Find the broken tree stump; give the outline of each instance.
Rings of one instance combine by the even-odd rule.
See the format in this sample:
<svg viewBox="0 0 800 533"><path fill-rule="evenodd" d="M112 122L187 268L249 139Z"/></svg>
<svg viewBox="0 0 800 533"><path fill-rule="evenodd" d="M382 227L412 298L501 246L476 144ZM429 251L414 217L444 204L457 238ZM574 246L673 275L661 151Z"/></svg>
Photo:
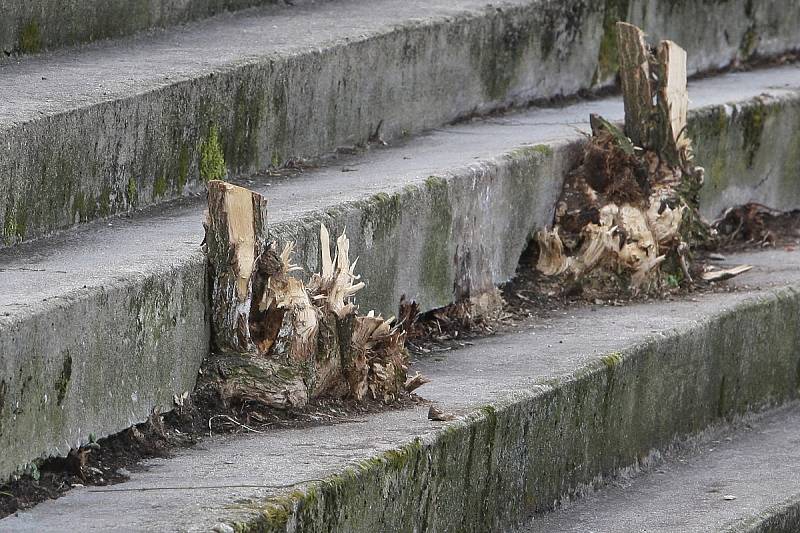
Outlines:
<svg viewBox="0 0 800 533"><path fill-rule="evenodd" d="M709 227L697 213L697 194L703 178L702 168L694 166L691 144L686 131L688 100L685 51L671 41L660 42L655 55L648 46L642 30L630 24L618 22L616 28L625 115L624 130L598 116L591 116L592 136L586 146L580 165L569 175L556 210L553 230L537 232L539 250L537 268L544 276L562 276L585 287L613 292L660 290L666 280L691 279L687 259L690 249L688 237L702 232L691 228Z"/></svg>
<svg viewBox="0 0 800 533"><path fill-rule="evenodd" d="M309 399L301 365L293 363L299 358L284 357L292 351L289 343L280 344L280 359L270 356L282 335L290 335L283 323L286 313L285 307L279 308L275 301L291 301L295 286L286 280L289 270L268 240L267 201L259 194L225 182L213 180L208 183L208 205L205 242L209 264L211 291L211 321L213 354L205 363L211 370L204 373L204 382L216 389L221 399L227 403L256 402L275 407L302 407ZM269 287L271 281L280 288L277 293Z"/></svg>
<svg viewBox="0 0 800 533"><path fill-rule="evenodd" d="M208 207L205 242L209 262L212 302L212 354L203 365L202 386L212 388L226 404L254 404L279 408L303 407L311 400L322 397L365 399L368 393L372 398L387 402L393 401L405 390L407 362L403 333L391 318L387 320L373 313L360 317L352 298L364 285L355 273L356 261L350 262L349 241L344 233L336 240L335 257L331 254L329 233L323 224L320 229L321 272L313 275L306 285L296 274L302 269L292 263L293 244L287 243L278 254L276 243L269 242L266 200L259 194L222 181L210 181L208 187Z"/></svg>

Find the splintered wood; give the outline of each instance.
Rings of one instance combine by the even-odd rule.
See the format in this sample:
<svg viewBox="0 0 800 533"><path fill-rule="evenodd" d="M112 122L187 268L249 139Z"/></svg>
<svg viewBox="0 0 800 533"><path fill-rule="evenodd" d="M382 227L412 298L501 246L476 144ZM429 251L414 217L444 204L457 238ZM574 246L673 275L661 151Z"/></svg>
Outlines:
<svg viewBox="0 0 800 533"><path fill-rule="evenodd" d="M710 230L697 212L697 193L703 181L703 168L694 165L691 143L686 130L688 103L685 51L671 41L660 42L655 55L647 46L643 32L635 26L621 22L616 25L625 115L625 131L595 114L591 116L592 135L586 145L580 165L568 176L557 206L552 230L539 231L536 236L539 252L536 268L545 276L562 276L589 288L638 292L658 290L669 280L691 280L690 245L693 236Z"/></svg>
<svg viewBox="0 0 800 533"><path fill-rule="evenodd" d="M296 276L301 269L292 262L293 244L286 244L279 252L276 245L268 241L266 200L260 194L220 181L210 181L205 240L211 273L213 354L206 362L202 382L217 391L223 401L233 404L252 402L278 408L301 407L317 397L353 398L359 400L368 397L391 403L405 390L411 390L424 382L421 376L406 382L408 358L404 345L405 335L393 318L385 319L372 313L362 317L351 300L364 286L355 273L356 261L350 261L349 241L344 232L338 237L332 254L329 233L324 224L320 229L321 272L312 275L307 284Z"/></svg>

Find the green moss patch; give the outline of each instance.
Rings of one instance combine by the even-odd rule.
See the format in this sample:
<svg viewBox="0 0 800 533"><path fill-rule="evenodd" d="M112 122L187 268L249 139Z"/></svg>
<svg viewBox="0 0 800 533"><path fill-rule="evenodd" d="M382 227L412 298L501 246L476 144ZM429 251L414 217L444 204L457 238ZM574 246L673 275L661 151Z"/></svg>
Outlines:
<svg viewBox="0 0 800 533"><path fill-rule="evenodd" d="M39 53L42 49L42 43L39 25L37 21L34 18L21 28L19 35L18 49L20 53Z"/></svg>
<svg viewBox="0 0 800 533"><path fill-rule="evenodd" d="M224 178L226 174L226 164L217 128L213 123L209 128L208 134L201 144L200 151L199 171L202 179L207 182L211 180L218 180Z"/></svg>

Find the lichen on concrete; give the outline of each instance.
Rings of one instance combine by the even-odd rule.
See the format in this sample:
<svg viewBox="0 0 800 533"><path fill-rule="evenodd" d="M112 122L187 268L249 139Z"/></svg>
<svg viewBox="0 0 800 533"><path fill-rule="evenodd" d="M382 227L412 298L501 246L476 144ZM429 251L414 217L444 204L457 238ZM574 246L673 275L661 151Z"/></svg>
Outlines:
<svg viewBox="0 0 800 533"><path fill-rule="evenodd" d="M218 180L224 178L227 173L225 158L223 152L218 130L216 125L212 123L209 125L207 134L201 143L200 150L199 169L200 175L205 182L212 180Z"/></svg>
<svg viewBox="0 0 800 533"><path fill-rule="evenodd" d="M453 219L453 213L449 197L447 181L440 177L431 176L425 181L426 191L426 199L430 204L430 213L426 226L423 249L421 256L422 264L420 271L420 285L427 288L435 298L441 301L452 301L452 274L454 267L450 251L450 235Z"/></svg>
<svg viewBox="0 0 800 533"><path fill-rule="evenodd" d="M41 51L42 47L42 38L39 25L36 19L32 19L22 27L19 33L19 38L18 51L21 53L36 53Z"/></svg>
<svg viewBox="0 0 800 533"><path fill-rule="evenodd" d="M616 30L616 22L621 21L628 21L629 6L630 0L605 0L605 6L603 12L603 32L599 47L597 63L597 68L594 79L594 84L602 84L615 75L618 69Z"/></svg>

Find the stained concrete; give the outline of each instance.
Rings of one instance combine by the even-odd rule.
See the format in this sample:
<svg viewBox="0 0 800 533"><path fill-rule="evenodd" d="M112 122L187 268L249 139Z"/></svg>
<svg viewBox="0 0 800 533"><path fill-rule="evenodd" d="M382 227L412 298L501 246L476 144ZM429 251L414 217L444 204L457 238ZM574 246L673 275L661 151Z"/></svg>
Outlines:
<svg viewBox="0 0 800 533"><path fill-rule="evenodd" d="M598 533L627 532L706 532L715 531L738 532L784 531L789 533L800 529L800 410L796 405L738 425L736 430L721 431L687 451L675 454L643 475L617 479L609 486L563 507L556 512L535 517L530 523L519 529L517 533L552 532Z"/></svg>
<svg viewBox="0 0 800 533"><path fill-rule="evenodd" d="M4 391L0 412L1 475L41 455L62 454L90 437L111 434L145 418L155 405L170 406L173 394L192 389L199 364L208 351L204 258L199 249L203 205L196 200L165 209L95 224L49 239L5 250L0 260L0 386ZM298 262L310 272L317 270L319 222L324 222L336 233L346 228L367 288L356 299L362 309L375 309L387 315L395 314L401 295L418 300L425 310L450 303L456 296L479 293L511 278L530 232L549 223L563 175L572 165L589 112L596 112L613 119L623 116L619 100L606 99L558 108L540 109L444 128L384 149L376 149L290 178L262 177L250 185L269 197L271 230L276 239L298 241ZM692 84L693 105L700 107L768 93L777 102L795 102L800 84L800 67L788 67L708 79ZM763 193L795 179L796 173L745 173L746 178L759 181L768 176L764 186L753 189L753 200L770 202ZM762 142L764 150L785 144ZM769 126L763 130L764 139L773 138Z"/></svg>
<svg viewBox="0 0 800 533"><path fill-rule="evenodd" d="M796 398L800 384L797 324L800 316L800 252L775 251L770 254L731 257L729 262L759 264L758 268L737 278L738 292L699 295L695 298L622 307L600 306L571 309L531 322L515 333L486 338L461 349L437 354L411 365L433 379L418 392L460 418L450 424L426 420L427 406L366 416L333 426L271 431L255 435L213 437L171 459L149 461L147 471L134 473L130 482L111 487L75 489L62 498L0 521L0 531L207 531L220 522L236 526L238 531L501 531L611 478L655 465L666 452L701 442L708 426L738 419L749 412ZM790 450L771 432L748 440L747 448L781 451L782 455L750 460L743 453L736 455L744 471L760 467L776 477L770 492L735 482L741 502L711 502L727 510L697 521L708 529L777 506L796 493L797 477L790 476L800 465L796 450ZM685 514L704 505L695 501ZM743 446L738 438L730 446Z"/></svg>
<svg viewBox="0 0 800 533"><path fill-rule="evenodd" d="M716 68L758 53L771 54L800 47L794 22L800 18L800 5L789 0L772 0L756 3L746 0L687 2L644 0L631 2L506 0L488 6L484 0L372 0L342 0L231 15L164 32L1 64L0 72L0 168L0 216L3 244L13 244L87 221L137 209L201 191L207 179L224 175L239 176L300 159L316 159L341 147L367 143L376 134L389 141L483 111L576 92L608 83L613 77L613 21L618 17L641 23L655 37L668 35L688 49L691 73Z"/></svg>
<svg viewBox="0 0 800 533"><path fill-rule="evenodd" d="M28 54L42 52L46 49L132 34L139 31L163 27L203 18L228 11L266 4L284 3L280 0L1 0L0 11L4 15L0 22L0 49L7 54Z"/></svg>

